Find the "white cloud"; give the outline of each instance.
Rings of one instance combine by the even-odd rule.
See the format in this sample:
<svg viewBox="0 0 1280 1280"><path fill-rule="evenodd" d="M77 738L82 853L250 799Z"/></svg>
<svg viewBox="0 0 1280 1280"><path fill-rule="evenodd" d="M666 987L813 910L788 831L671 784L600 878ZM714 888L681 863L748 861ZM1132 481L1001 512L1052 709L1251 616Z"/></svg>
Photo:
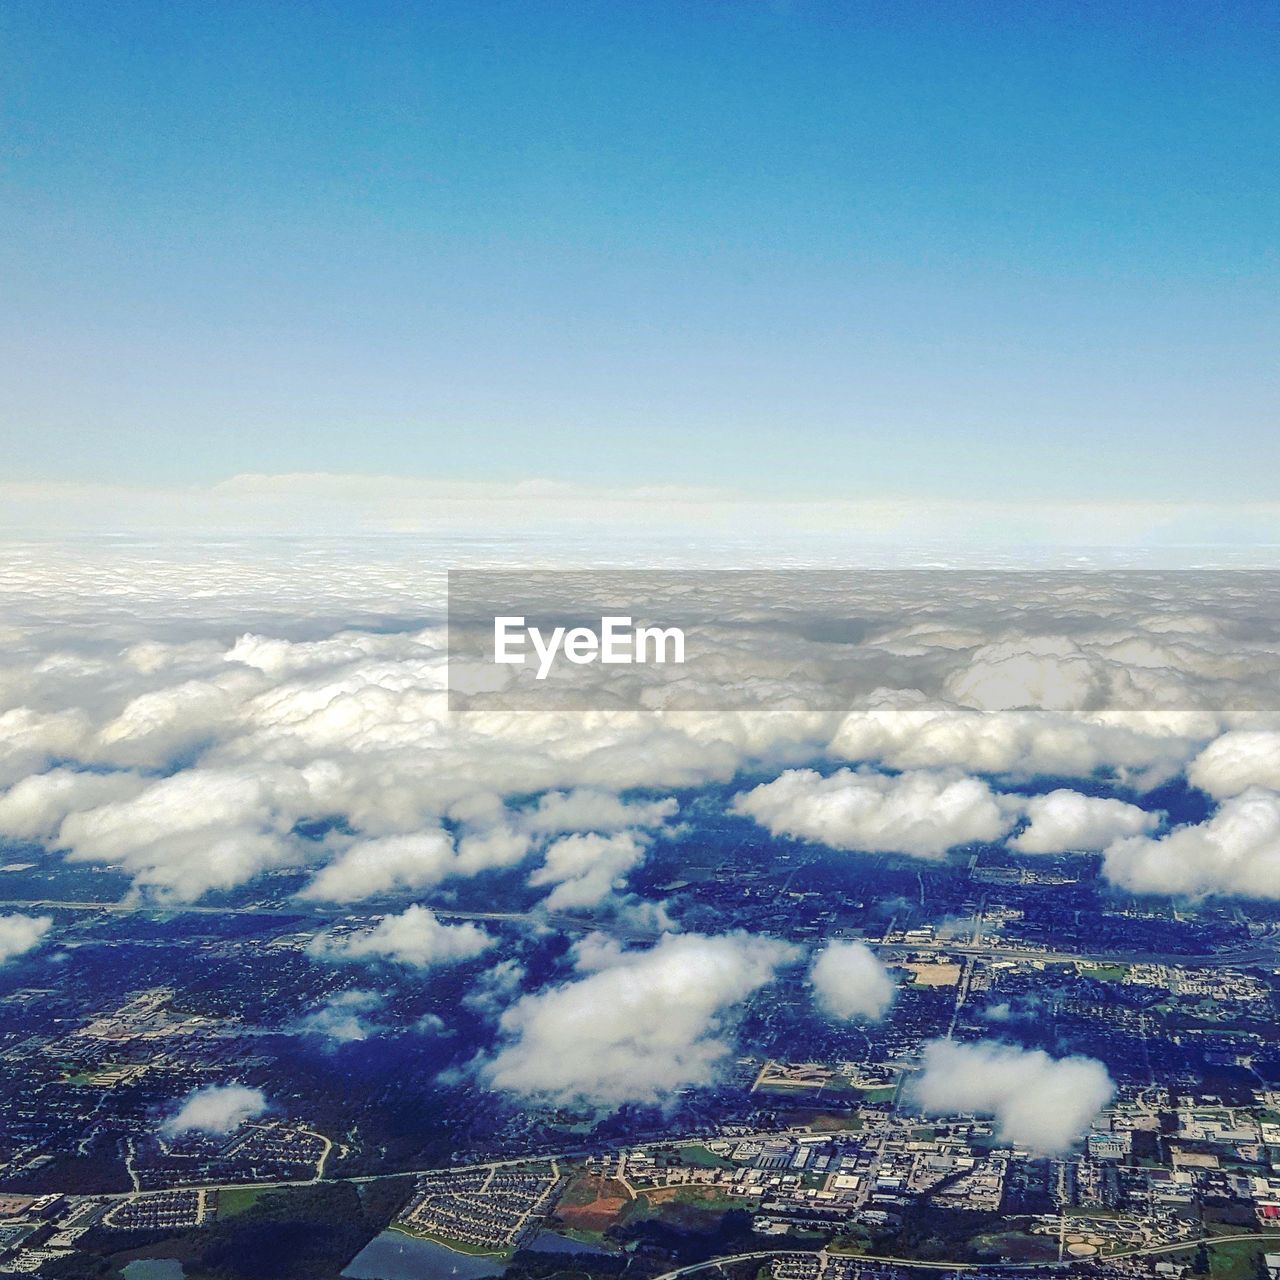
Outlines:
<svg viewBox="0 0 1280 1280"><path fill-rule="evenodd" d="M1056 1059L1041 1050L1029 1050L998 1042L959 1043L949 1040L935 1040L925 1047L922 1073L911 1081L910 1095L929 1114L978 1114L994 1116L1001 1139L1046 1155L1066 1152L1087 1130L1092 1119L1114 1097L1115 1087L1104 1064L1095 1059L1079 1056Z"/></svg>
<svg viewBox="0 0 1280 1280"><path fill-rule="evenodd" d="M541 835L552 835L564 832L612 832L630 828L649 828L661 826L678 812L678 802L673 798L651 801L625 801L613 794L590 788L580 788L569 792L551 792L541 797L535 807L522 815L524 825L531 831Z"/></svg>
<svg viewBox="0 0 1280 1280"><path fill-rule="evenodd" d="M268 1102L261 1090L240 1085L206 1086L189 1094L174 1114L161 1125L162 1133L172 1137L186 1132L195 1131L217 1136L229 1133L268 1110Z"/></svg>
<svg viewBox="0 0 1280 1280"><path fill-rule="evenodd" d="M52 917L46 916L34 917L18 914L0 915L0 965L34 949L52 926Z"/></svg>
<svg viewBox="0 0 1280 1280"><path fill-rule="evenodd" d="M1103 768L1113 768L1121 778L1151 785L1174 774L1193 749L1186 733L1213 732L1213 723L1202 724L1199 717L1078 716L1039 710L986 711L934 699L917 690L882 690L863 699L845 715L828 744L833 757L855 761L874 760L894 769L958 768L977 773L1030 777L1041 774L1086 777Z"/></svg>
<svg viewBox="0 0 1280 1280"><path fill-rule="evenodd" d="M1008 842L1010 848L1026 853L1049 854L1102 849L1118 839L1151 831L1159 824L1159 815L1114 799L1087 796L1068 789L1059 789L1045 795L1031 798L1025 806L1030 822L1025 829Z"/></svg>
<svg viewBox="0 0 1280 1280"><path fill-rule="evenodd" d="M497 1089L564 1100L580 1098L603 1104L655 1101L683 1087L710 1082L729 1049L726 1020L740 1003L773 978L776 968L796 958L798 949L777 940L738 933L720 936L668 935L647 951L622 951L614 946L594 947L581 955L585 976L524 997L502 1015L500 1024L506 1043L481 1070L486 1081Z"/></svg>
<svg viewBox="0 0 1280 1280"><path fill-rule="evenodd" d="M1272 730L1236 730L1223 735L1207 746L1190 765L1187 776L1191 783L1219 799L1237 795L1252 787L1261 787L1280 792L1280 732Z"/></svg>
<svg viewBox="0 0 1280 1280"><path fill-rule="evenodd" d="M440 921L433 911L423 906L413 905L398 915L385 915L374 928L336 935L331 933L318 935L311 944L311 953L321 958L337 961L384 960L419 969L457 962L474 957L493 946L496 940L472 923L448 925Z"/></svg>
<svg viewBox="0 0 1280 1280"><path fill-rule="evenodd" d="M1204 578L1097 576L1084 588L1049 574L1018 578L1012 602L1006 577L867 575L856 582L792 575L780 609L776 579L752 587L737 575L697 586L697 606L717 618L714 662L682 671L646 711L608 703L589 714L503 708L452 716L447 709L443 563L480 554L452 542L381 539L376 544L328 543L299 558L235 539L185 548L118 544L0 550L6 587L0 651L0 787L0 828L84 862L119 867L141 892L177 901L244 884L273 869L316 867L305 896L347 903L378 894L418 895L454 878L515 865L558 834L650 831L675 817L671 799L620 800L620 794L728 781L742 767L776 770L828 756L914 772L947 767L966 774L1116 775L1139 784L1171 776L1223 730L1277 730L1266 605ZM966 835L962 820L927 833L885 797L859 819L873 848L889 840L932 851ZM236 501L302 493L351 494L369 487L312 478L235 487ZM147 771L106 784L85 770L111 763ZM334 822L322 842L294 835L300 820ZM1210 784L1211 750L1196 774L1223 794L1260 774Z"/></svg>
<svg viewBox="0 0 1280 1280"><path fill-rule="evenodd" d="M1100 694L1100 663L1086 655L1076 643L1062 636L997 642L980 648L966 666L949 677L944 688L954 701L986 711L1004 711L1021 708L1032 708L1058 712L1082 710Z"/></svg>
<svg viewBox="0 0 1280 1280"><path fill-rule="evenodd" d="M32 773L45 771L55 760L74 758L86 750L91 723L87 715L77 708L48 712L22 706L0 711L0 786L13 783Z"/></svg>
<svg viewBox="0 0 1280 1280"><path fill-rule="evenodd" d="M298 893L300 898L346 903L406 890L413 891L435 887L455 870L454 848L450 837L440 829L411 835L383 837L355 842L335 857Z"/></svg>
<svg viewBox="0 0 1280 1280"><path fill-rule="evenodd" d="M377 992L365 990L351 990L331 996L317 1008L297 1021L292 1029L296 1034L317 1036L340 1044L367 1039L381 1030L380 1026L368 1016L383 1007L384 999Z"/></svg>
<svg viewBox="0 0 1280 1280"><path fill-rule="evenodd" d="M526 977L525 967L515 959L509 958L498 962L480 976L463 998L463 1004L474 1011L489 1016L494 1015L509 1004L520 991Z"/></svg>
<svg viewBox="0 0 1280 1280"><path fill-rule="evenodd" d="M563 837L547 847L544 864L530 875L529 884L534 887L555 886L541 904L548 911L567 910L595 906L624 884L625 875L643 859L647 840L631 832L619 832L609 836L582 834Z"/></svg>
<svg viewBox="0 0 1280 1280"><path fill-rule="evenodd" d="M891 776L864 770L841 770L825 778L813 770L788 770L775 780L734 797L733 811L753 818L775 835L793 836L845 850L904 853L926 858L940 858L949 849L970 842L999 840L1014 823L1014 807L978 779L928 772L914 772Z"/></svg>
<svg viewBox="0 0 1280 1280"><path fill-rule="evenodd" d="M34 774L21 780L0 798L0 834L23 840L48 839L54 836L68 814L134 796L148 784L140 775L129 773L95 773L59 767L46 773Z"/></svg>
<svg viewBox="0 0 1280 1280"><path fill-rule="evenodd" d="M1280 793L1254 788L1229 799L1204 823L1179 827L1158 839L1139 836L1117 841L1105 850L1104 873L1113 884L1133 892L1170 894L1197 897L1214 894L1280 899Z"/></svg>
<svg viewBox="0 0 1280 1280"><path fill-rule="evenodd" d="M815 958L809 976L817 1004L830 1017L840 1020L863 1019L876 1022L885 1015L895 996L895 982L876 955L863 943L855 941L829 943Z"/></svg>
<svg viewBox="0 0 1280 1280"><path fill-rule="evenodd" d="M290 831L297 819L314 810L316 784L323 782L323 769L288 770L270 767L253 770L194 768L154 782L136 794L69 815L62 824L55 842L73 859L114 864L133 875L137 884L164 899L191 900L214 888L230 888L249 880L266 869L300 861L302 854Z"/></svg>

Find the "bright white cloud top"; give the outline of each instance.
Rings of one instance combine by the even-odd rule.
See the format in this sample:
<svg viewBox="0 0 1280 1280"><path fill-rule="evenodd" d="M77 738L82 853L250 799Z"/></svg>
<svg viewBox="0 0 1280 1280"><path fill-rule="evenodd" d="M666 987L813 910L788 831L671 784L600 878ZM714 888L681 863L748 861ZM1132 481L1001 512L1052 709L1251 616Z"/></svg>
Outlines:
<svg viewBox="0 0 1280 1280"><path fill-rule="evenodd" d="M999 840L1013 825L1016 815L1014 807L978 779L922 771L897 775L843 769L825 778L812 769L788 770L777 779L734 797L733 811L753 818L775 835L796 837L844 850L905 853L924 858L941 858L951 848L973 842Z"/></svg>
<svg viewBox="0 0 1280 1280"><path fill-rule="evenodd" d="M1136 892L1181 895L1194 898L1217 894L1280 900L1280 793L1254 788L1226 801L1205 823L1180 827L1159 838L1137 836L1115 842L1104 852L1105 875L1117 886Z"/></svg>
<svg viewBox="0 0 1280 1280"><path fill-rule="evenodd" d="M383 960L416 969L426 969L473 958L495 945L494 937L470 922L454 925L444 924L430 908L412 904L403 913L383 917L374 928L339 934L327 933L316 936L310 947L311 953L321 958L336 961Z"/></svg>
<svg viewBox="0 0 1280 1280"><path fill-rule="evenodd" d="M810 970L809 977L816 1003L829 1017L843 1021L858 1019L877 1022L885 1015L894 999L896 988L892 977L871 949L858 941L837 941L828 945L816 956Z"/></svg>
<svg viewBox="0 0 1280 1280"><path fill-rule="evenodd" d="M53 921L51 916L34 917L15 913L0 916L0 965L29 952L35 948L52 927Z"/></svg>
<svg viewBox="0 0 1280 1280"><path fill-rule="evenodd" d="M737 933L722 936L668 935L646 951L622 951L609 943L580 949L578 967L583 976L522 998L504 1013L499 1023L505 1043L481 1071L490 1086L515 1093L564 1100L581 1099L604 1104L656 1101L683 1087L709 1083L729 1050L727 1023L740 1003L773 979L778 968L799 958L798 947L773 939Z"/></svg>
<svg viewBox="0 0 1280 1280"><path fill-rule="evenodd" d="M1041 1050L1030 1050L994 1041L959 1043L949 1040L935 1040L925 1047L922 1072L911 1080L910 1094L927 1114L976 1114L994 1116L999 1138L1042 1154L1060 1154L1070 1149L1087 1130L1094 1117L1114 1097L1115 1085L1103 1063L1087 1057L1054 1058Z"/></svg>
<svg viewBox="0 0 1280 1280"><path fill-rule="evenodd" d="M261 1090L237 1084L207 1086L188 1095L174 1114L164 1121L160 1131L171 1137L194 1131L216 1136L228 1134L246 1122L256 1118L268 1110L268 1101Z"/></svg>
<svg viewBox="0 0 1280 1280"><path fill-rule="evenodd" d="M1023 853L1055 854L1076 851L1096 851L1123 837L1147 833L1159 825L1159 816L1119 800L1088 796L1066 789L1059 789L1045 795L1032 798L1026 804L1028 826L1009 842L1009 847Z"/></svg>
<svg viewBox="0 0 1280 1280"><path fill-rule="evenodd" d="M32 843L78 863L118 869L145 898L177 902L240 887L269 872L297 871L303 898L340 903L423 896L459 879L528 862L554 902L585 901L625 876L623 833L637 841L677 817L673 800L622 795L728 781L741 769L780 768L820 757L857 766L825 779L800 768L745 793L737 804L769 830L850 849L939 859L959 844L1007 839L1027 803L1002 791L1001 778L1109 776L1140 790L1184 772L1225 806L1198 836L1125 847L1108 858L1106 874L1125 887L1154 892L1269 892L1262 846L1226 875L1215 835L1232 817L1225 804L1255 787L1274 795L1280 718L1266 627L1277 600L1256 584L1245 597L1223 575L1098 577L1076 592L1052 573L1029 579L1014 610L1002 575L873 576L842 592L820 576L785 575L789 609L735 586L698 588L699 606L734 623L715 630L716 662L682 671L670 699L651 709L504 712L501 705L459 718L448 714L442 580L417 542L408 550L324 549L300 564L250 543L162 554L87 549L0 554L6 577L5 648L0 663L0 839ZM1126 837L1153 838L1144 818L1062 796L1032 809L1015 849L1114 847ZM590 834L602 865L567 874L548 844ZM796 616L831 620L829 640L793 625ZM323 842L302 837L298 824L335 821ZM863 625L856 636L839 634L854 602Z"/></svg>
<svg viewBox="0 0 1280 1280"><path fill-rule="evenodd" d="M1240 730L1226 733L1207 746L1190 765L1187 775L1190 781L1216 798L1233 796L1256 786L1280 792L1280 732L1269 730Z"/></svg>
<svg viewBox="0 0 1280 1280"><path fill-rule="evenodd" d="M647 841L630 832L618 832L608 837L591 833L566 836L552 843L546 851L544 864L529 876L530 886L555 886L542 903L546 910L556 911L596 906L624 883L626 874L643 859Z"/></svg>

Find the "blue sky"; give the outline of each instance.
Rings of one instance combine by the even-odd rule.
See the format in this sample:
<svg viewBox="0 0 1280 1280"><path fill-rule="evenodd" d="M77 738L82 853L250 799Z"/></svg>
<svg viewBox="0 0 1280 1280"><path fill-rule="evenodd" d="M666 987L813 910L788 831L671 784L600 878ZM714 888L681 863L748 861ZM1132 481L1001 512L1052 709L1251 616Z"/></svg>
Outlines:
<svg viewBox="0 0 1280 1280"><path fill-rule="evenodd" d="M11 0L0 17L3 100L0 422L8 480L208 485L235 473L321 471L505 482L543 476L582 485L689 484L793 498L920 497L1255 502L1280 498L1280 431L1276 430L1277 15L1264 3L580 3L48 4Z"/></svg>

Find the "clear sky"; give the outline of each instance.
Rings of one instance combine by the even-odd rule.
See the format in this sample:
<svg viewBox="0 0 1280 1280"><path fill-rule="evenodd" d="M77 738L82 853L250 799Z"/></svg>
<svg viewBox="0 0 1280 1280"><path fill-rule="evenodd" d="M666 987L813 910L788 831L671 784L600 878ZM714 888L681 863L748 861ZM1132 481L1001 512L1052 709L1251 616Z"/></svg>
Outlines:
<svg viewBox="0 0 1280 1280"><path fill-rule="evenodd" d="M8 0L0 14L2 125L0 449L7 480L206 485L236 473L318 471L473 480L712 485L791 498L913 496L1265 501L1280 497L1276 395L1280 9L1261 1L763 3L755 0L356 3L91 3Z"/></svg>

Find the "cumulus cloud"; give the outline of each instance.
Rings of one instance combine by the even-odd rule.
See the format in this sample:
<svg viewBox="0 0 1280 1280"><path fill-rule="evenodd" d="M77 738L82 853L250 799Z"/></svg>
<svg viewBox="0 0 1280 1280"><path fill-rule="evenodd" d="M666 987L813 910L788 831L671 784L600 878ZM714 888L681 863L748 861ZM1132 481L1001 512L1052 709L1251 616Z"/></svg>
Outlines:
<svg viewBox="0 0 1280 1280"><path fill-rule="evenodd" d="M72 859L113 864L132 874L137 884L171 900L194 900L210 889L235 887L269 868L297 862L302 856L291 829L299 818L313 811L316 790L325 783L323 766L294 771L275 768L248 770L194 768L154 781L133 795L70 814L61 825L56 841Z"/></svg>
<svg viewBox="0 0 1280 1280"><path fill-rule="evenodd" d="M32 917L20 914L0 915L0 965L34 949L52 926L53 921L51 916Z"/></svg>
<svg viewBox="0 0 1280 1280"><path fill-rule="evenodd" d="M811 769L786 770L779 778L734 797L733 812L751 817L775 835L793 836L844 850L903 853L925 858L941 858L950 848L974 842L999 840L1015 821L1015 808L978 779L924 771L891 776L864 770L843 769L825 778Z"/></svg>
<svg viewBox="0 0 1280 1280"><path fill-rule="evenodd" d="M1044 854L1099 850L1121 838L1149 832L1159 825L1159 815L1114 799L1087 796L1068 789L1059 789L1045 795L1032 798L1026 804L1028 826L1009 842L1009 847L1023 853Z"/></svg>
<svg viewBox="0 0 1280 1280"><path fill-rule="evenodd" d="M510 1003L521 990L526 977L526 968L512 957L499 962L484 972L463 997L463 1005L482 1015L493 1016Z"/></svg>
<svg viewBox="0 0 1280 1280"><path fill-rule="evenodd" d="M385 916L374 928L341 934L326 933L317 936L309 947L313 955L335 961L383 960L418 969L459 962L476 956L494 945L495 941L488 933L470 922L451 926L440 921L433 911L421 905L412 905L398 915Z"/></svg>
<svg viewBox="0 0 1280 1280"><path fill-rule="evenodd" d="M417 895L451 879L518 864L561 835L651 832L678 815L658 791L730 780L742 767L778 769L824 757L899 770L1076 777L1105 772L1138 784L1170 777L1201 752L1195 778L1222 797L1271 778L1254 770L1220 783L1209 740L1277 729L1269 598L1205 577L1093 574L1085 584L1063 575L788 575L780 608L777 578L728 575L677 585L669 600L711 617L709 661L678 670L643 704L609 696L592 713L492 706L457 716L448 710L444 579L429 557L388 540L366 554L335 543L299 560L230 540L190 551L88 547L0 552L7 587L0 686L0 831L130 875L138 891L174 902L245 884L272 870L316 867L306 897L347 903L378 894ZM858 836L901 842L887 795ZM931 849L966 832L921 832L904 816L905 844ZM299 822L332 826L323 842L298 837ZM636 674L607 669L609 692ZM121 770L111 784L92 781L103 766ZM450 545L436 562L470 554Z"/></svg>
<svg viewBox="0 0 1280 1280"><path fill-rule="evenodd" d="M315 1036L340 1044L368 1039L382 1029L371 1016L382 1007L384 1000L377 992L366 990L351 990L331 996L317 1008L294 1023L292 1029L296 1034Z"/></svg>
<svg viewBox="0 0 1280 1280"><path fill-rule="evenodd" d="M300 898L346 903L406 890L413 891L436 886L453 872L456 862L452 839L441 829L411 835L389 836L355 842L319 871L299 893Z"/></svg>
<svg viewBox="0 0 1280 1280"><path fill-rule="evenodd" d="M1269 730L1236 730L1223 735L1211 743L1194 759L1188 770L1188 781L1219 799L1237 795L1255 786L1280 792L1280 732Z"/></svg>
<svg viewBox="0 0 1280 1280"><path fill-rule="evenodd" d="M1040 774L1086 777L1106 767L1123 779L1152 785L1173 775L1193 750L1193 735L1213 732L1216 721L1184 716L1115 717L1074 715L1036 709L993 711L954 704L912 689L875 691L847 712L831 737L828 750L837 758L856 761L875 760L893 769L957 768L979 773L1028 777Z"/></svg>
<svg viewBox="0 0 1280 1280"><path fill-rule="evenodd" d="M798 948L774 939L737 933L722 936L668 935L647 951L624 951L611 944L594 945L580 953L580 978L523 997L504 1013L499 1023L505 1043L482 1068L483 1079L497 1089L561 1100L583 1099L602 1104L657 1101L681 1088L710 1082L729 1049L728 1021L737 1006L773 978L778 967L797 958Z"/></svg>
<svg viewBox="0 0 1280 1280"><path fill-rule="evenodd" d="M1116 841L1104 851L1104 875L1118 887L1140 893L1158 893L1199 897L1215 894L1280 899L1280 793L1252 788L1223 802L1215 814L1204 823L1179 827L1158 838L1138 836Z"/></svg>
<svg viewBox="0 0 1280 1280"><path fill-rule="evenodd" d="M678 812L678 802L673 798L649 801L625 801L613 794L590 788L579 788L569 792L551 792L541 797L536 806L522 815L525 826L531 831L542 835L566 832L612 832L630 828L651 828L661 826Z"/></svg>
<svg viewBox="0 0 1280 1280"><path fill-rule="evenodd" d="M611 836L588 834L566 836L552 843L546 851L544 864L530 875L529 884L534 887L555 886L542 903L543 908L551 911L590 907L598 904L624 883L625 874L642 861L647 841L631 832L619 832Z"/></svg>
<svg viewBox="0 0 1280 1280"><path fill-rule="evenodd" d="M174 1114L164 1121L160 1131L171 1137L194 1131L216 1136L228 1134L268 1110L268 1101L261 1090L234 1084L209 1086L197 1090L188 1095Z"/></svg>
<svg viewBox="0 0 1280 1280"><path fill-rule="evenodd" d="M94 773L59 767L46 773L31 775L16 784L0 798L0 834L22 840L49 839L55 834L68 814L134 796L147 785L146 780L132 773Z"/></svg>
<svg viewBox="0 0 1280 1280"><path fill-rule="evenodd" d="M977 1114L994 1116L1000 1139L1050 1156L1067 1151L1086 1132L1092 1119L1113 1098L1116 1088L1103 1062L1082 1055L1056 1059L1045 1052L992 1041L962 1044L946 1039L933 1041L925 1047L922 1072L911 1081L910 1094L927 1114Z"/></svg>
<svg viewBox="0 0 1280 1280"><path fill-rule="evenodd" d="M888 971L868 946L856 941L831 943L818 953L810 969L809 978L817 1005L831 1018L841 1020L863 1019L876 1022L884 1016L895 997L895 984Z"/></svg>

